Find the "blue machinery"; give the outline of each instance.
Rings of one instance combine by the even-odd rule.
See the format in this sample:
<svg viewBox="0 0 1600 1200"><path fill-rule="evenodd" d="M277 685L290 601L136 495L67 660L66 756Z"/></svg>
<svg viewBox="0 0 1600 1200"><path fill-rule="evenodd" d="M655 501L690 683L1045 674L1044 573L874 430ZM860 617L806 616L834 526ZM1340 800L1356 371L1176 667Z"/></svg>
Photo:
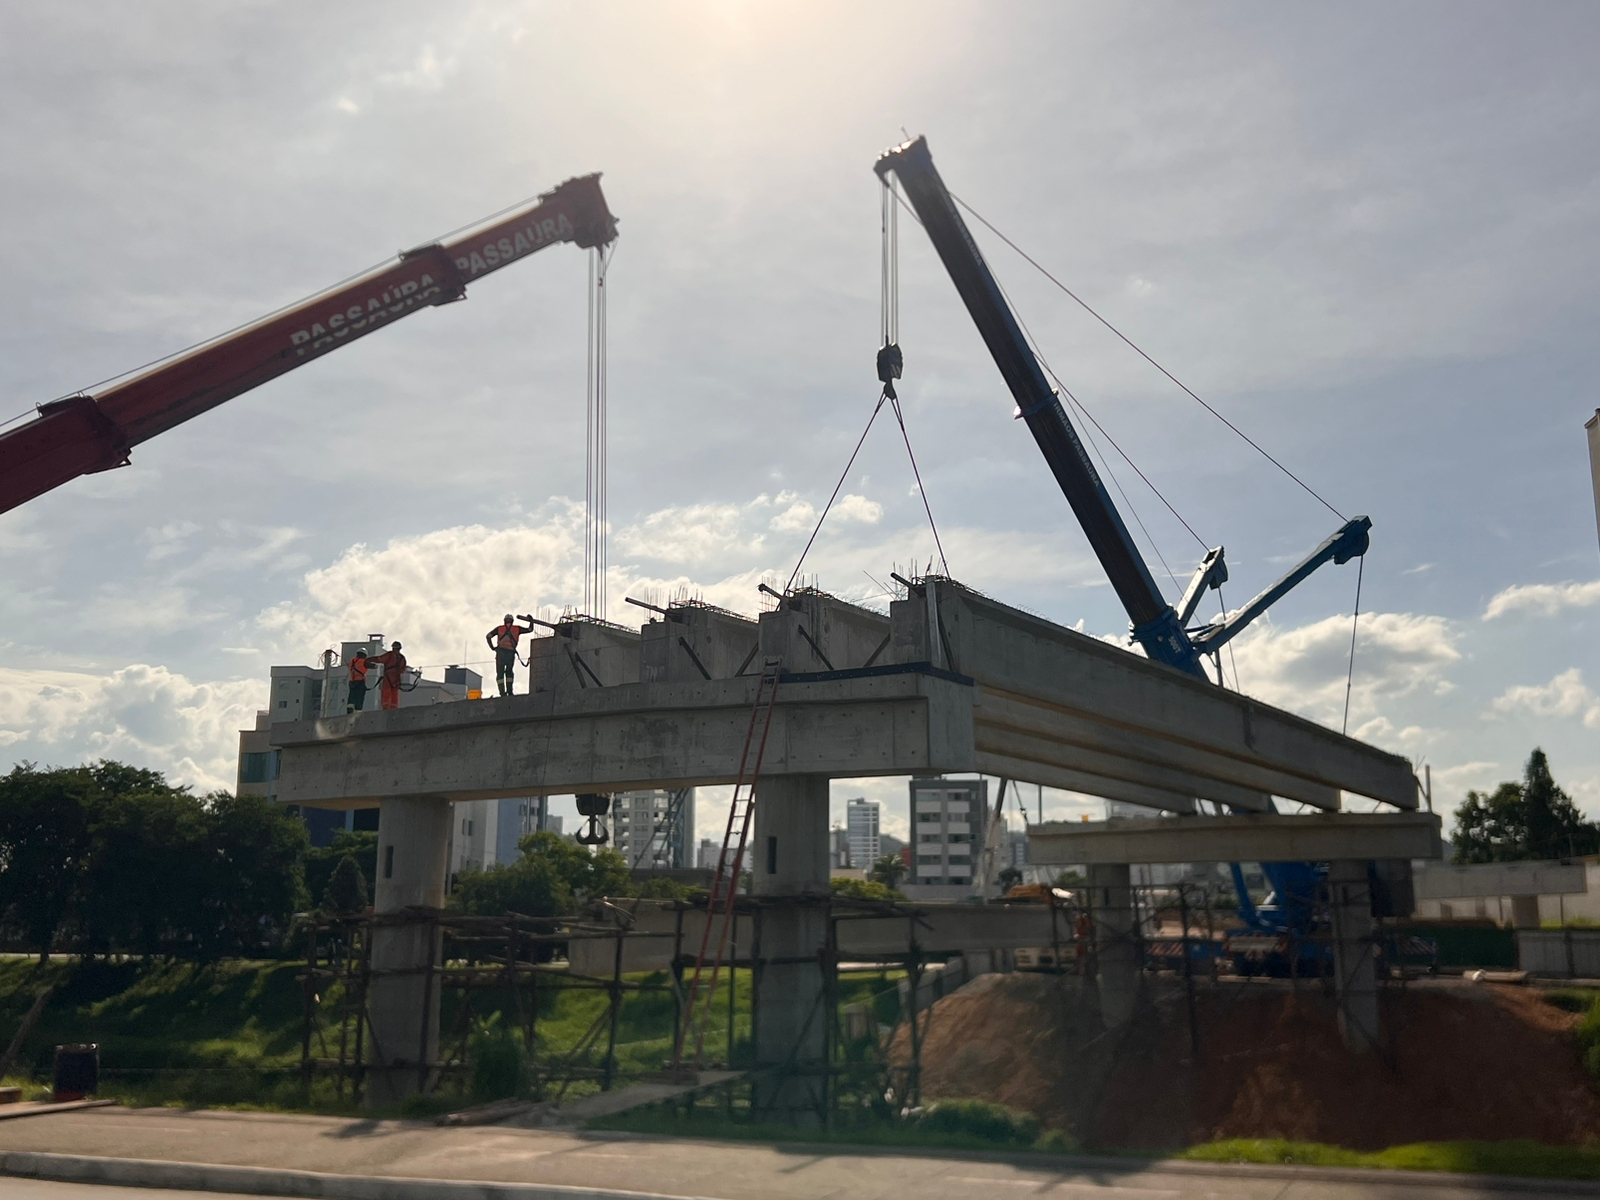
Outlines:
<svg viewBox="0 0 1600 1200"><path fill-rule="evenodd" d="M1198 627L1190 624L1203 595L1228 580L1222 547L1208 551L1176 609L1165 600L1070 420L933 163L925 138L919 137L882 154L874 168L887 187L892 171L927 233L1016 401L1018 417L1025 421L1131 620L1131 633L1150 659L1206 680L1201 656L1214 655L1247 625L1326 562L1342 564L1367 552L1371 522L1365 515L1349 521L1285 575L1230 616ZM1263 863L1263 871L1275 894L1260 906L1252 904L1237 864L1232 869L1242 918L1255 934L1310 933L1314 895L1323 872L1313 863ZM886 345L879 355L879 374L887 389L901 370L899 346Z"/></svg>

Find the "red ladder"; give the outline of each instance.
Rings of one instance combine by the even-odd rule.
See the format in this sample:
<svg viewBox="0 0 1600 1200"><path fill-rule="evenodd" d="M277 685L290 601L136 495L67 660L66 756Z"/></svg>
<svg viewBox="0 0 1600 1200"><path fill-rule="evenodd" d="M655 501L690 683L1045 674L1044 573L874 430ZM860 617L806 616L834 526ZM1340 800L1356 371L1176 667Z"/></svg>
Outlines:
<svg viewBox="0 0 1600 1200"><path fill-rule="evenodd" d="M734 921L735 902L754 811L757 783L770 730L781 673L781 658L765 659L746 735L721 851L711 889L700 949L687 992L683 1022L674 1047L673 1069L681 1067L685 1049L693 1035L693 1066L699 1066L716 988ZM711 970L705 974L709 957ZM717 933L713 948L713 927Z"/></svg>

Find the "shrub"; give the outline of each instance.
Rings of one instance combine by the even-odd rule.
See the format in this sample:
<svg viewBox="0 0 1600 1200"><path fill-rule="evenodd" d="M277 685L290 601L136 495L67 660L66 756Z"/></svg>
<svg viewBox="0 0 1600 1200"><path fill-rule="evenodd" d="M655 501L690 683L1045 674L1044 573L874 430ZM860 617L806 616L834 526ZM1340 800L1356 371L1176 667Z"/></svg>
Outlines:
<svg viewBox="0 0 1600 1200"><path fill-rule="evenodd" d="M927 1131L950 1134L963 1134L1001 1145L1032 1146L1039 1137L1041 1124L1036 1116L980 1100L943 1100L930 1105L920 1118L919 1126Z"/></svg>
<svg viewBox="0 0 1600 1200"><path fill-rule="evenodd" d="M1575 1033L1584 1066L1593 1078L1600 1081L1600 1000L1596 1000L1576 1029Z"/></svg>
<svg viewBox="0 0 1600 1200"><path fill-rule="evenodd" d="M513 1097L521 1093L526 1082L526 1055L521 1031L503 1023L499 1012L495 1012L486 1019L477 1021L469 1038L468 1051L471 1067L471 1092L474 1102L481 1103Z"/></svg>

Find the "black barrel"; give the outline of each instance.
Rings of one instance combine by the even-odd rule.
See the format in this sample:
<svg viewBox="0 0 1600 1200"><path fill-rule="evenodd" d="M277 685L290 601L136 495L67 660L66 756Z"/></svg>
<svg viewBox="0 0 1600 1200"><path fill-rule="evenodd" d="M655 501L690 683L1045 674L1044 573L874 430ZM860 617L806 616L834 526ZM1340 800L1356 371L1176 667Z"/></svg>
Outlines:
<svg viewBox="0 0 1600 1200"><path fill-rule="evenodd" d="M97 1043L59 1045L55 1047L54 1070L54 1101L60 1102L79 1100L95 1095L98 1088L99 1060Z"/></svg>

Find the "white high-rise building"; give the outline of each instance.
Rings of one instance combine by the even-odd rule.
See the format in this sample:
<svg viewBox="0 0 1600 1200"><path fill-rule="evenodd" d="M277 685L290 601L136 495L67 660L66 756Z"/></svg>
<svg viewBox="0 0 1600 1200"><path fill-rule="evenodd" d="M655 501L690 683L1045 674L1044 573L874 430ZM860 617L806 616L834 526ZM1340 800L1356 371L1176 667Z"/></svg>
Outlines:
<svg viewBox="0 0 1600 1200"><path fill-rule="evenodd" d="M694 790L689 788L670 826L666 820L674 793L666 788L615 793L612 798L609 819L613 848L623 855L631 868L636 864L640 870L689 867L692 863L694 804Z"/></svg>
<svg viewBox="0 0 1600 1200"><path fill-rule="evenodd" d="M858 869L870 869L880 856L880 804L858 797L848 801L846 826L851 860L849 865Z"/></svg>

